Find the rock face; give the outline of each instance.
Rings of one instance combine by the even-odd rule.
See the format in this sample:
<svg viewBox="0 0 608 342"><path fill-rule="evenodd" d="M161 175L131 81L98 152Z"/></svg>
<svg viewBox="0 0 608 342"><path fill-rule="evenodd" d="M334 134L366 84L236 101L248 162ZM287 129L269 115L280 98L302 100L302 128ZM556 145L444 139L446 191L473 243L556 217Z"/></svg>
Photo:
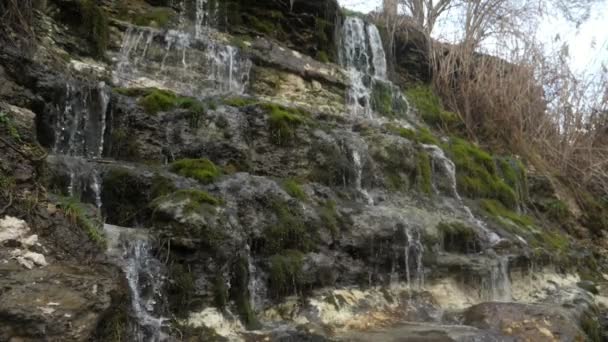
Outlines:
<svg viewBox="0 0 608 342"><path fill-rule="evenodd" d="M601 289L571 273L582 258L571 256L574 243L557 226L553 215L558 192L540 178L527 186L525 171L511 158L496 157L461 139L440 137L425 122L427 107L440 101L419 90L407 98L400 87L430 80L423 37L406 27L396 35L396 60L385 54L378 27L360 18L346 19L335 0L227 1L208 0L91 2L49 0L45 11L35 12L39 47L24 52L9 45L0 49L0 218L0 340L253 340L320 341L409 340L456 341L573 340L599 337L597 299L586 290L601 293ZM97 26L90 27L77 16L87 14ZM526 205L540 208L539 221ZM595 263L588 267L596 273L602 267Z"/></svg>

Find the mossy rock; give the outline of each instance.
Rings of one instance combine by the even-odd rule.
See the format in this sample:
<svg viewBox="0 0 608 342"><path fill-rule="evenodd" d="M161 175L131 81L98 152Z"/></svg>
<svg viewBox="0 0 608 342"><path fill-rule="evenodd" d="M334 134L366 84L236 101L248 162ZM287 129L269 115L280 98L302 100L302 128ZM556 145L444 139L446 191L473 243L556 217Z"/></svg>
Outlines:
<svg viewBox="0 0 608 342"><path fill-rule="evenodd" d="M408 111L408 103L402 96L400 93L394 93L401 91L397 88L393 88L392 84L381 81L375 81L372 86L371 103L374 110L384 116L390 118L405 118Z"/></svg>
<svg viewBox="0 0 608 342"><path fill-rule="evenodd" d="M187 314L191 305L193 299L195 295L195 278L188 266L180 263L173 263L168 267L169 275L169 280L167 288L167 292L170 306L171 306L171 311L180 316Z"/></svg>
<svg viewBox="0 0 608 342"><path fill-rule="evenodd" d="M432 194L432 167L430 158L428 154L423 151L419 151L417 157L417 165L416 180L418 188L421 192L428 194Z"/></svg>
<svg viewBox="0 0 608 342"><path fill-rule="evenodd" d="M285 191L292 197L301 201L305 201L308 199L306 194L302 188L301 187L300 183L294 179L287 179L282 182L282 186Z"/></svg>
<svg viewBox="0 0 608 342"><path fill-rule="evenodd" d="M433 92L430 86L418 86L407 90L406 92L407 97L418 111L424 121L432 127L439 128L451 128L453 129L459 125L461 121L457 115L451 112L444 110L440 99Z"/></svg>
<svg viewBox="0 0 608 342"><path fill-rule="evenodd" d="M459 192L470 198L486 198L499 200L504 205L509 208L515 208L519 205L518 197L514 189L509 186L499 175L498 170L493 157L489 153L474 145L464 140L457 138L453 138L447 146L445 146L451 159L455 163L457 172L457 183Z"/></svg>
<svg viewBox="0 0 608 342"><path fill-rule="evenodd" d="M388 131L416 143L434 145L440 145L440 141L428 128L424 127L419 127L418 129L408 128L403 127L392 124L387 124L385 127Z"/></svg>
<svg viewBox="0 0 608 342"><path fill-rule="evenodd" d="M309 115L307 112L296 108L288 108L273 104L265 104L264 107L269 113L269 123L270 127L271 141L278 146L287 146L294 142L296 138L296 130L299 126L307 123Z"/></svg>
<svg viewBox="0 0 608 342"><path fill-rule="evenodd" d="M470 253L478 253L481 249L481 244L474 229L460 222L442 222L436 227L441 237L443 247L445 251L450 252L467 254Z"/></svg>
<svg viewBox="0 0 608 342"><path fill-rule="evenodd" d="M86 205L73 198L68 197L62 199L59 206L62 210L64 215L72 225L79 228L84 232L85 232L89 239L97 245L102 250L106 248L106 244L107 242L102 232L103 223L98 214L90 214L87 209Z"/></svg>
<svg viewBox="0 0 608 342"><path fill-rule="evenodd" d="M207 159L181 159L171 164L170 168L172 172L174 172L182 176L195 179L204 184L208 184L214 182L217 178L221 176L221 170L211 161Z"/></svg>
<svg viewBox="0 0 608 342"><path fill-rule="evenodd" d="M312 250L315 246L318 238L316 230L309 227L305 224L303 216L298 207L289 205L288 203L274 198L271 202L271 209L275 216L275 222L266 227L263 233L261 244L261 252L266 255L275 254L287 249L298 250L305 252Z"/></svg>
<svg viewBox="0 0 608 342"><path fill-rule="evenodd" d="M103 190L101 195L103 204L102 210L108 217L109 222L121 226L129 227L134 225L139 222L144 222L148 214L148 204L151 199L149 196L149 184L138 175L126 169L118 168L110 170L103 175Z"/></svg>

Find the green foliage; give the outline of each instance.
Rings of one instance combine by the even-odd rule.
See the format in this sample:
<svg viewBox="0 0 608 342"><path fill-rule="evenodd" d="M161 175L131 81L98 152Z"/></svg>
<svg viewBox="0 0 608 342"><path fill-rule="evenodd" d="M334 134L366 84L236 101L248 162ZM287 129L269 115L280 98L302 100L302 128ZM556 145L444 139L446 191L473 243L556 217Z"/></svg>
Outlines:
<svg viewBox="0 0 608 342"><path fill-rule="evenodd" d="M324 63L330 63L331 61L326 51L318 51L316 55L316 59L321 62Z"/></svg>
<svg viewBox="0 0 608 342"><path fill-rule="evenodd" d="M248 289L249 281L249 276L248 261L244 258L239 258L233 267L233 271L231 292L231 296L234 300L237 308L238 313L242 321L245 325L247 329L259 329L260 324L251 305L249 287Z"/></svg>
<svg viewBox="0 0 608 342"><path fill-rule="evenodd" d="M495 158L499 173L506 184L514 190L516 194L518 203L525 203L528 199L528 188L526 170L524 165L520 160L510 157L503 157L499 158Z"/></svg>
<svg viewBox="0 0 608 342"><path fill-rule="evenodd" d="M184 264L176 263L169 267L169 280L170 278L168 289L172 310L178 314L186 314L195 293L195 279L193 273Z"/></svg>
<svg viewBox="0 0 608 342"><path fill-rule="evenodd" d="M336 209L336 204L334 201L328 200L323 205L320 210L320 217L324 226L328 229L330 233L333 238L337 238L339 234L340 230L340 218Z"/></svg>
<svg viewBox="0 0 608 342"><path fill-rule="evenodd" d="M301 252L293 250L287 250L281 254L273 255L270 259L270 281L269 285L272 296L278 298L295 293L297 293L302 281L302 275L303 255Z"/></svg>
<svg viewBox="0 0 608 342"><path fill-rule="evenodd" d="M498 172L494 160L490 154L470 143L461 139L454 138L447 147L450 156L456 165L458 189L461 193L471 198L485 198L496 199L509 208L516 208L518 201L517 195L514 190L510 187L498 176Z"/></svg>
<svg viewBox="0 0 608 342"><path fill-rule="evenodd" d="M266 227L263 233L264 246L263 251L267 255L279 253L284 250L291 249L303 251L305 252L311 250L314 246L315 231L308 228L303 221L302 214L296 207L290 207L288 203L277 200L273 200L271 204L272 209L276 217L276 222Z"/></svg>
<svg viewBox="0 0 608 342"><path fill-rule="evenodd" d="M64 198L60 204L66 218L70 221L72 225L79 227L85 231L90 240L94 242L103 249L106 245L105 237L101 234L101 222L97 222L90 219L86 214L86 210L81 202L73 198Z"/></svg>
<svg viewBox="0 0 608 342"><path fill-rule="evenodd" d="M162 111L167 111L176 107L177 97L174 93L166 90L155 89L151 89L144 97L140 99L139 103L144 109L148 114L155 114Z"/></svg>
<svg viewBox="0 0 608 342"><path fill-rule="evenodd" d="M109 38L109 26L106 12L98 5L95 0L81 0L79 3L80 11L82 16L81 29L86 36L92 47L93 53L96 57L103 57L107 49Z"/></svg>
<svg viewBox="0 0 608 342"><path fill-rule="evenodd" d="M176 173L182 176L192 178L197 180L203 184L208 184L214 182L217 178L221 176L221 171L214 163L207 159L183 159L172 163L170 167L171 171Z"/></svg>
<svg viewBox="0 0 608 342"><path fill-rule="evenodd" d="M271 20L261 19L254 15L245 15L251 26L254 30L260 33L272 36L276 35L278 33L282 32L281 28L276 26Z"/></svg>
<svg viewBox="0 0 608 342"><path fill-rule="evenodd" d="M161 174L155 174L151 181L150 196L151 199L155 199L164 196L168 195L177 190L173 182L169 179L160 175Z"/></svg>
<svg viewBox="0 0 608 342"><path fill-rule="evenodd" d="M4 127L8 133L9 136L14 140L18 142L22 141L21 140L21 137L17 128L12 118L8 113L1 111L0 112L0 127Z"/></svg>
<svg viewBox="0 0 608 342"><path fill-rule="evenodd" d="M416 137L418 142L423 144L427 144L438 145L440 144L439 140L436 138L430 130L424 127L420 127L417 132L417 136Z"/></svg>
<svg viewBox="0 0 608 342"><path fill-rule="evenodd" d="M379 81L375 81L373 84L371 98L371 102L373 109L382 115L389 118L396 118L405 116L408 109L408 103L398 94L394 94L400 90L394 88L390 83Z"/></svg>
<svg viewBox="0 0 608 342"><path fill-rule="evenodd" d="M431 194L432 190L432 170L431 161L429 156L425 151L420 151L417 155L417 175L416 179L418 187L420 191L427 194Z"/></svg>
<svg viewBox="0 0 608 342"><path fill-rule="evenodd" d="M441 128L451 128L458 124L460 121L456 114L444 110L440 98L434 94L430 86L419 86L417 87L411 88L406 91L406 95L411 102L418 110L423 120L432 127Z"/></svg>
<svg viewBox="0 0 608 342"><path fill-rule="evenodd" d="M175 192L171 195L173 199L178 200L190 200L190 209L195 209L206 204L213 206L217 206L221 204L221 200L215 197L204 191L191 189L186 190L182 189Z"/></svg>
<svg viewBox="0 0 608 342"><path fill-rule="evenodd" d="M439 141L427 127L421 127L416 130L414 129L406 128L391 124L384 126L391 132L411 141L418 143L425 144L440 145Z"/></svg>
<svg viewBox="0 0 608 342"><path fill-rule="evenodd" d="M288 179L284 181L283 180L282 186L285 191L294 198L299 199L297 200L305 201L307 200L307 196L306 194L301 187L301 186L296 180L292 179Z"/></svg>
<svg viewBox="0 0 608 342"><path fill-rule="evenodd" d="M565 221L570 218L571 215L568 206L562 201L558 199L550 200L546 205L546 211L548 218L556 222L561 222Z"/></svg>
<svg viewBox="0 0 608 342"><path fill-rule="evenodd" d="M529 226L533 226L534 222L532 218L528 216L520 215L511 210L507 208L500 202L496 200L486 199L481 201L481 205L484 210L493 217L507 219L512 222L520 226L524 227Z"/></svg>
<svg viewBox="0 0 608 342"><path fill-rule="evenodd" d="M275 104L265 104L264 106L270 113L269 121L271 137L271 141L278 146L286 146L296 138L296 134L295 130L302 124L306 123L306 119L308 115L306 112L298 109L281 107Z"/></svg>
<svg viewBox="0 0 608 342"><path fill-rule="evenodd" d="M225 99L223 102L227 105L239 108L254 105L259 103L260 102L252 98L242 97L233 97L231 98Z"/></svg>
<svg viewBox="0 0 608 342"><path fill-rule="evenodd" d="M164 28L172 21L175 16L175 12L169 8L152 8L144 13L140 13L136 16L133 19L134 24L140 26L145 26L159 28Z"/></svg>
<svg viewBox="0 0 608 342"><path fill-rule="evenodd" d="M392 191L402 191L409 190L411 186L416 185L417 176L418 172L417 167L417 155L412 149L408 149L407 146L400 146L395 144L391 144L385 147L384 151L380 150L378 153L374 153L374 159L378 161L382 166L382 170L385 175L388 182L387 187Z"/></svg>
<svg viewBox="0 0 608 342"><path fill-rule="evenodd" d="M466 253L479 251L479 242L475 230L468 226L467 226L460 222L441 222L437 227L439 233L442 239L444 250L451 252Z"/></svg>
<svg viewBox="0 0 608 342"><path fill-rule="evenodd" d="M586 192L582 192L579 197L579 202L584 211L583 223L593 233L600 236L604 230L608 229L608 203L603 199Z"/></svg>

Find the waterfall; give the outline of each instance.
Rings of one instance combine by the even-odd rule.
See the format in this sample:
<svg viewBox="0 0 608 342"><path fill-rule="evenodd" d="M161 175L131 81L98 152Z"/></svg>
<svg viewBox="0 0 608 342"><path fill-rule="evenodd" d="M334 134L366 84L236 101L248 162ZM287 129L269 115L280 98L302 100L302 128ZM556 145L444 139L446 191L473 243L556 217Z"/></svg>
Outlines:
<svg viewBox="0 0 608 342"><path fill-rule="evenodd" d="M66 87L63 108L59 108L55 114L55 139L53 149L53 153L73 156L91 158L98 158L102 156L106 122L106 114L110 100L109 90L102 81L97 86L79 85L67 83Z"/></svg>
<svg viewBox="0 0 608 342"><path fill-rule="evenodd" d="M501 302L508 302L512 301L512 293L509 272L509 261L507 256L499 256L495 262L495 263L490 266L489 275L489 279L482 280L482 288L485 289L486 300Z"/></svg>
<svg viewBox="0 0 608 342"><path fill-rule="evenodd" d="M249 279L248 288L250 295L251 306L254 311L263 307L263 300L266 296L263 279L260 279L260 274L255 265L254 260L251 254L250 246L248 244L246 247L246 256L248 264Z"/></svg>
<svg viewBox="0 0 608 342"><path fill-rule="evenodd" d="M107 253L125 274L130 291L131 299L130 312L135 324L130 324L131 341L151 341L155 342L167 340L167 336L161 331L167 320L160 315L161 305L163 301L162 289L164 280L164 271L162 263L153 256L150 243L147 237L147 232L138 229L121 227L105 224L104 229L108 242L108 248Z"/></svg>
<svg viewBox="0 0 608 342"><path fill-rule="evenodd" d="M195 4L196 6L195 33L195 38L200 39L206 37L211 29L217 26L219 17L219 13L220 7L219 0L196 0Z"/></svg>
<svg viewBox="0 0 608 342"><path fill-rule="evenodd" d="M186 32L174 30L163 32L149 28L129 27L125 32L121 48L117 60L117 67L113 74L114 81L124 87L153 87L169 89L179 94L196 97L205 97L211 95L238 94L244 93L248 84L252 62L243 54L236 47L215 42L206 35L199 37L193 36Z"/></svg>
<svg viewBox="0 0 608 342"><path fill-rule="evenodd" d="M340 63L347 71L350 81L350 86L347 95L347 106L354 115L361 115L372 118L372 108L371 104L373 84L376 80L385 81L387 67L385 54L380 35L376 26L372 24L366 23L361 19L356 17L347 17L342 28L342 48L340 52Z"/></svg>
<svg viewBox="0 0 608 342"><path fill-rule="evenodd" d="M410 288L423 289L425 280L424 275L423 259L424 246L421 240L421 236L420 231L412 229L404 225L403 226L403 233L405 237L405 240L403 248L403 253L405 273L405 277L408 287Z"/></svg>
<svg viewBox="0 0 608 342"><path fill-rule="evenodd" d="M464 203L457 190L456 168L454 163L450 159L446 157L444 151L439 147L435 145L422 145L425 150L431 154L433 170L433 187L436 194L441 194L441 190L437 188L438 179L443 179L448 181L449 191L448 195L456 199L457 203L466 214L468 219L477 227L482 231L487 241L492 245L494 245L502 239L497 234L490 230L484 222L475 217L470 208Z"/></svg>
<svg viewBox="0 0 608 342"><path fill-rule="evenodd" d="M363 166L361 161L361 157L359 151L355 148L353 148L352 153L352 157L355 174L355 187L358 192L363 195L364 198L369 205L373 205L374 201L367 191L367 190L362 187L362 176Z"/></svg>

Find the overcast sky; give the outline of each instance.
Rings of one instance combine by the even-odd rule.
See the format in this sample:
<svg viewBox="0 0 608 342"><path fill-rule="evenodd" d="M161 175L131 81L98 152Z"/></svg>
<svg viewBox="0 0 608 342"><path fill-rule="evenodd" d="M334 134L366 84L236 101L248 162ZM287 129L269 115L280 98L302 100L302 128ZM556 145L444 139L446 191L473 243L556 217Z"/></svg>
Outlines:
<svg viewBox="0 0 608 342"><path fill-rule="evenodd" d="M595 6L589 21L585 22L581 27L577 28L573 25L560 18L548 19L542 25L539 39L549 44L558 34L562 41L567 41L570 47L570 53L572 57L572 64L575 70L580 72L583 71L592 72L596 71L602 62L608 64L608 0L605 3ZM366 13L379 7L382 0L339 0L341 5L350 9Z"/></svg>

